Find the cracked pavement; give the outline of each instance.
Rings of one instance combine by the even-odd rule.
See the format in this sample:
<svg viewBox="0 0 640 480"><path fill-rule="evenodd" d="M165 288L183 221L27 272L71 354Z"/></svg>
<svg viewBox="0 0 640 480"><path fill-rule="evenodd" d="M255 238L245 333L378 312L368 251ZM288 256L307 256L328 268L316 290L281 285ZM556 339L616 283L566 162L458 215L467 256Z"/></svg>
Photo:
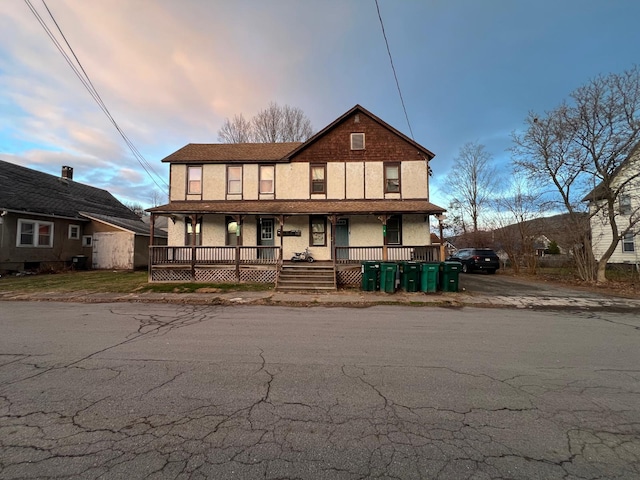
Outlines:
<svg viewBox="0 0 640 480"><path fill-rule="evenodd" d="M0 312L0 479L70 478L85 479L203 479L207 478L324 479L632 479L640 477L640 321L635 312L545 311L465 308L455 309L378 306L365 309L149 304L74 304L51 302L2 302Z"/></svg>

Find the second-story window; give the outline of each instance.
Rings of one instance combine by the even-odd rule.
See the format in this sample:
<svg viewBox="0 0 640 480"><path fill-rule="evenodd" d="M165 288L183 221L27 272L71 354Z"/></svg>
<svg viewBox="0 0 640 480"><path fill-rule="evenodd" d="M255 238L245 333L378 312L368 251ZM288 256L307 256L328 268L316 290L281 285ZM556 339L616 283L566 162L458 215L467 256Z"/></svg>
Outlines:
<svg viewBox="0 0 640 480"><path fill-rule="evenodd" d="M189 166L187 170L187 194L202 194L202 166Z"/></svg>
<svg viewBox="0 0 640 480"><path fill-rule="evenodd" d="M242 194L242 167L238 166L231 166L227 168L227 194Z"/></svg>
<svg viewBox="0 0 640 480"><path fill-rule="evenodd" d="M385 176L385 193L400 193L400 164L385 164L384 168Z"/></svg>
<svg viewBox="0 0 640 480"><path fill-rule="evenodd" d="M619 204L620 214L623 215L627 215L631 214L631 199L630 195L622 194L619 197Z"/></svg>
<svg viewBox="0 0 640 480"><path fill-rule="evenodd" d="M260 170L259 172L260 176L259 185L259 194L274 194L274 180L275 166L260 166Z"/></svg>
<svg viewBox="0 0 640 480"><path fill-rule="evenodd" d="M311 194L326 193L326 165L311 165Z"/></svg>

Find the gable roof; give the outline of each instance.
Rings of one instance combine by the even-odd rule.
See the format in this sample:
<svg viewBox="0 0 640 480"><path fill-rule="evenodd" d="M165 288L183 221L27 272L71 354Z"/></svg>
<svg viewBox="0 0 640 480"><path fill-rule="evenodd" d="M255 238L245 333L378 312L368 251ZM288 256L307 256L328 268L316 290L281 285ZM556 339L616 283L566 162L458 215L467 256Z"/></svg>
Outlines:
<svg viewBox="0 0 640 480"><path fill-rule="evenodd" d="M627 157L617 166L610 176L610 180L612 180L618 175L633 161L640 158L640 142L638 142L631 150ZM591 202L604 199L607 197L606 189L603 183L601 182L593 188L582 200L583 202L587 201L591 201Z"/></svg>
<svg viewBox="0 0 640 480"><path fill-rule="evenodd" d="M79 212L97 213L132 220L139 219L134 213L105 190L48 174L0 160L0 210L82 219L84 218Z"/></svg>
<svg viewBox="0 0 640 480"><path fill-rule="evenodd" d="M302 151L314 143L349 117L355 113L360 113L367 116L378 124L401 138L413 146L430 160L434 158L435 154L413 140L385 122L358 104L320 131L304 142L266 143L236 143L200 144L190 143L164 158L161 162L167 162L183 164L198 163L257 163L261 162L286 163L289 159Z"/></svg>
<svg viewBox="0 0 640 480"><path fill-rule="evenodd" d="M226 144L197 144L191 143L164 158L161 162L184 163L200 163L204 162L213 163L218 162L225 163L240 162L244 163L253 162L262 162L266 161L273 162L281 161L285 162L289 153L301 145L301 142L287 142L283 143L248 143Z"/></svg>
<svg viewBox="0 0 640 480"><path fill-rule="evenodd" d="M390 131L415 147L419 151L428 157L428 161L434 158L435 154L430 151L384 121L358 104L355 105L355 106L310 138L288 154L289 158L293 157L314 143L328 132L336 127L352 115L356 113L360 113L367 116L384 128Z"/></svg>

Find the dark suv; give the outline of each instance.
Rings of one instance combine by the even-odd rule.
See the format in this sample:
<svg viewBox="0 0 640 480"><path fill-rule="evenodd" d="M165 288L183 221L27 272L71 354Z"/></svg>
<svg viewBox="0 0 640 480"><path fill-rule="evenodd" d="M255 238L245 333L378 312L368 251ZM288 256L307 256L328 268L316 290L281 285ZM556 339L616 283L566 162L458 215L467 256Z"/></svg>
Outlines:
<svg viewBox="0 0 640 480"><path fill-rule="evenodd" d="M493 274L500 268L500 262L499 258L493 250L480 248L467 248L458 250L458 251L446 260L451 261L456 261L462 263L462 272L469 273L475 270L485 270L488 274Z"/></svg>

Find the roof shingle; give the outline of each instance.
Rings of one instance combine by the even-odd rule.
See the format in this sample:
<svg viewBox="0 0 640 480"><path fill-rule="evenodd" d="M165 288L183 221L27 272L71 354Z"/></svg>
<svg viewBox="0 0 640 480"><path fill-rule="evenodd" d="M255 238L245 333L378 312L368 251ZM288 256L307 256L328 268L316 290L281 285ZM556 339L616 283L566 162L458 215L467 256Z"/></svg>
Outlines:
<svg viewBox="0 0 640 480"><path fill-rule="evenodd" d="M272 162L281 161L286 161L287 155L301 145L301 142L288 142L286 143L249 143L227 144L197 144L191 143L164 158L161 162L184 163L221 162L227 163L232 162L261 162L268 161Z"/></svg>

